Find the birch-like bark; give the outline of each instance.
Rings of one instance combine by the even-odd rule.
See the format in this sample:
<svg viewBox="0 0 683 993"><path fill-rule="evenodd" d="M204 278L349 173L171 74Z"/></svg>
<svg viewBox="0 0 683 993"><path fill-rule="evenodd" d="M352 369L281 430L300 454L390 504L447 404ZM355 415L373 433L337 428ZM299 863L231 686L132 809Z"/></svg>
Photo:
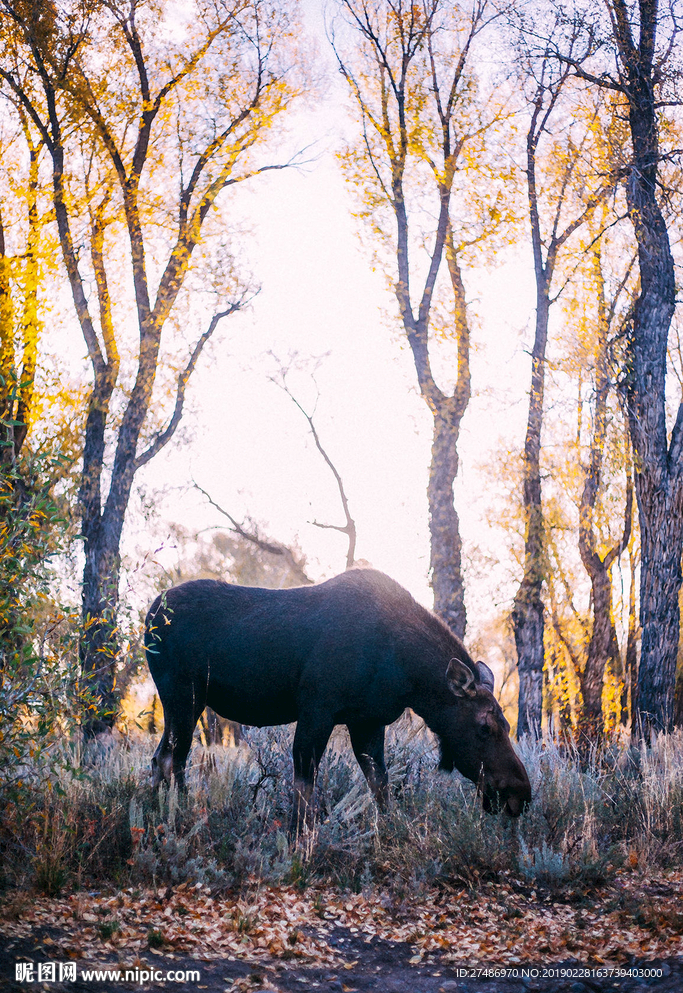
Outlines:
<svg viewBox="0 0 683 993"><path fill-rule="evenodd" d="M474 5L457 57L444 65L438 54L437 20L444 5L441 0L431 0L422 7L384 7L388 28L382 28L382 8L361 0L342 0L350 21L363 38L377 65L373 84L380 88L376 111L372 103L374 96L353 73L352 60L345 61L335 49L339 65L359 105L363 121L367 159L394 216L396 235L396 276L394 288L403 327L413 357L419 388L434 420L428 486L430 542L430 574L435 610L461 639L466 628L461 536L453 489L459 466L458 445L460 426L471 395L469 357L470 338L465 292L457 247L454 243L450 214L452 190L458 161L468 137L458 130L457 108L474 40L488 18L485 0ZM419 95L430 101L438 136L438 155L425 148L416 154L431 165L438 202L426 273L415 303L410 289L415 270L411 264L410 220L407 199L409 158L415 152L409 119L411 104L410 74L415 60L426 50L430 83ZM435 285L445 257L453 297L453 326L457 343L457 380L452 394L444 393L434 381L430 353L430 323ZM367 135L371 128L378 140L381 156Z"/></svg>

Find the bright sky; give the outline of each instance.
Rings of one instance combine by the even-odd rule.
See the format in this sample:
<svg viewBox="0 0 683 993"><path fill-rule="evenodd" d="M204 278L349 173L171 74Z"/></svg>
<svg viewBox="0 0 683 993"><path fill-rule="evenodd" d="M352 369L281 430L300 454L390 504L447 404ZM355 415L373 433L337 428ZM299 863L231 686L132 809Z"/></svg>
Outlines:
<svg viewBox="0 0 683 993"><path fill-rule="evenodd" d="M209 355L203 357L191 383L185 445L173 444L140 474L144 485L174 487L157 509L165 517L197 530L223 522L198 493L187 489L192 477L238 520L249 514L274 538L286 542L296 539L308 556L311 575L322 579L344 570L346 537L316 528L309 522L344 523L335 481L314 446L306 421L287 396L267 379L277 368L269 349L284 361L295 351L301 364L329 352L315 374L320 394L314 419L322 441L342 476L358 531L357 555L401 582L422 602L432 605L428 584L429 542L426 498L432 419L417 391L412 358L394 315L393 294L382 273L374 272L357 236L351 201L335 158L345 120L345 92L321 37L321 58L330 68L330 86L320 105L297 116L293 138L302 146L317 138L316 158L305 170L271 173L240 194L243 213L253 227L247 245L250 266L262 288L249 311L227 318ZM474 546L496 557L496 537L485 524L490 482L479 466L492 461L491 451L503 435L517 448L522 444L526 412L533 299L527 246L520 246L520 258L492 272L465 277L474 319L473 398L464 420L460 444L461 468L455 496L465 542L466 569ZM472 627L490 608L499 574L470 568L468 603ZM309 412L315 402L315 387L306 371L291 374L290 387ZM455 370L455 347L444 363Z"/></svg>

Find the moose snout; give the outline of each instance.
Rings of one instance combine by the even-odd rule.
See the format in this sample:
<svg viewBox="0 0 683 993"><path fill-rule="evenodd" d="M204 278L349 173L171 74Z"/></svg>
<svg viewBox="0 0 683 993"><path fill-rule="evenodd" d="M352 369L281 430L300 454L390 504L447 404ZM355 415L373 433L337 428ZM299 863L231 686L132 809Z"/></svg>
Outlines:
<svg viewBox="0 0 683 993"><path fill-rule="evenodd" d="M482 805L485 812L493 814L502 813L510 817L518 817L527 810L531 802L531 789L521 792L495 791L491 793L484 793L482 799Z"/></svg>
<svg viewBox="0 0 683 993"><path fill-rule="evenodd" d="M532 800L532 793L530 783L525 769L522 767L518 774L517 781L503 793L505 801L504 811L508 816L517 817L526 811L530 805Z"/></svg>
<svg viewBox="0 0 683 993"><path fill-rule="evenodd" d="M526 772L523 767L518 772L512 782L508 779L506 783L489 784L488 788L484 788L482 799L483 810L488 813L503 813L511 817L517 817L526 811L532 801L532 791Z"/></svg>
<svg viewBox="0 0 683 993"><path fill-rule="evenodd" d="M527 810L531 802L531 793L529 789L528 797L522 797L518 795L509 796L506 801L503 809L505 814L514 818L518 817Z"/></svg>

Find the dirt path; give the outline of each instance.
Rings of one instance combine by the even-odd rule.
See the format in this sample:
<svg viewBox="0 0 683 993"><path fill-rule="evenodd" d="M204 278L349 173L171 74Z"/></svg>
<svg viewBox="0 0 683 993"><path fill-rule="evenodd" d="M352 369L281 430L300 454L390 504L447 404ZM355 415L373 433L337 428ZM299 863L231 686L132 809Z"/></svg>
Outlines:
<svg viewBox="0 0 683 993"><path fill-rule="evenodd" d="M345 963L342 968L303 966L296 961L266 956L256 963L234 959L204 961L200 958L153 951L127 961L124 947L118 954L76 961L76 980L38 981L38 966L53 961L58 934L52 928L42 928L29 938L0 938L0 988L15 993L37 990L59 993L112 990L161 989L190 993L203 989L211 993L298 993L315 990L337 993L527 993L608 993L644 993L647 989L662 993L683 992L683 959L636 963L630 969L641 976L598 975L598 965L586 976L587 966L571 961L545 966L541 963L507 967L505 976L476 975L474 968L443 962L443 956L431 953L416 964L413 946L403 942L361 938L339 926L328 937L330 947L341 954ZM15 964L33 965L32 978L17 982ZM114 973L124 965L134 973L128 981ZM109 969L110 976L97 979L88 972ZM186 974L182 981L168 979L168 972ZM156 971L156 982L145 975ZM187 977L187 972L200 974Z"/></svg>
<svg viewBox="0 0 683 993"><path fill-rule="evenodd" d="M220 993L291 993L317 990L335 993L527 993L645 993L683 993L683 873L674 872L655 879L648 875L623 875L593 893L576 893L572 902L514 883L482 884L478 890L436 891L399 898L389 892L352 893L326 888L259 885L243 893L214 894L204 885L66 893L53 898L16 891L0 900L0 989L49 993L138 989Z"/></svg>

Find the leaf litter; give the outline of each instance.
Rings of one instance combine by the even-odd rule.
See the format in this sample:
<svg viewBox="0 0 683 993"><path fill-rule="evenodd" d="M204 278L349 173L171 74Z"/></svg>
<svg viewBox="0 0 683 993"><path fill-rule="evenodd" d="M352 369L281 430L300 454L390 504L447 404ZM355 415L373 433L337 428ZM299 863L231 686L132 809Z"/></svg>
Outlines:
<svg viewBox="0 0 683 993"><path fill-rule="evenodd" d="M359 961L345 953L341 928L354 940L354 951L375 939L409 944L413 952L407 962L415 967L428 960L463 965L578 962L610 966L683 956L683 872L647 877L624 872L592 894L542 893L513 881L482 885L477 891L442 888L399 899L389 892L345 893L330 888L256 885L241 895L213 895L207 886L185 884L153 890L125 889L113 894L76 892L57 898L37 897L14 906L9 896L0 907L0 932L7 938L29 938L43 931L51 936L42 939L56 958L89 960L109 956L140 958L151 954L171 958L188 956L198 960L258 963L289 962L293 965L353 970Z"/></svg>

